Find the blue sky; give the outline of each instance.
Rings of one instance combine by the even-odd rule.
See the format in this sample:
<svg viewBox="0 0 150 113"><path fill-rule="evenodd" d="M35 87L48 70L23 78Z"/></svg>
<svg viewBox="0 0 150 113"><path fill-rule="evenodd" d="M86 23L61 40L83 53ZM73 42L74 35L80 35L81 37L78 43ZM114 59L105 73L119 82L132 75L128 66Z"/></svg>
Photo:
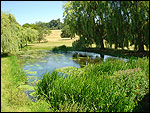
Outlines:
<svg viewBox="0 0 150 113"><path fill-rule="evenodd" d="M63 9L62 7L64 3L64 1L1 1L1 11L8 12L14 15L17 21L20 25L22 25L26 23L30 23L28 24L34 23L39 21L44 22L48 22L52 20L52 19L56 19L60 18L61 22L63 21Z"/></svg>

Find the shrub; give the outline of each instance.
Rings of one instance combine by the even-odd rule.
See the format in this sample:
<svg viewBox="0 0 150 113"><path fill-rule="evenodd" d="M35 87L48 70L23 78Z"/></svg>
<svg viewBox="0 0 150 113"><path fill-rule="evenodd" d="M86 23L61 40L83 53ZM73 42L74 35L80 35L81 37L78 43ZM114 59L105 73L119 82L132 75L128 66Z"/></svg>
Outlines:
<svg viewBox="0 0 150 113"><path fill-rule="evenodd" d="M61 33L62 31L61 36L61 38L70 38L71 37L71 33L69 29L69 27L70 26L66 25L62 28Z"/></svg>

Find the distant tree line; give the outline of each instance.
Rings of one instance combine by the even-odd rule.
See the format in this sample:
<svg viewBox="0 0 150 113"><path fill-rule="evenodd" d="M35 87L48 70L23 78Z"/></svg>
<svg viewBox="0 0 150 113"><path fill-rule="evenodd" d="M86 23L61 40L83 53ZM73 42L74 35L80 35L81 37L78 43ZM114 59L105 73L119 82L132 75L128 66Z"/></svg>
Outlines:
<svg viewBox="0 0 150 113"><path fill-rule="evenodd" d="M61 30L61 38L66 38L71 37L71 33L69 29L69 25L65 24L61 22L60 23L60 19L56 19L55 21L54 19L52 20L51 21L47 23L43 22L39 22L41 21L34 23L36 24L29 24L27 23L22 26L25 27L31 27L37 30L37 27L40 27L42 30L42 28L46 29L44 28L51 30ZM41 39L43 39L42 37Z"/></svg>
<svg viewBox="0 0 150 113"><path fill-rule="evenodd" d="M27 23L22 26L27 28L30 27L36 30L38 30L39 34L38 40L40 44L41 39L42 40L45 40L44 36L45 38L45 36L50 34L52 32L49 30L59 30L63 28L64 26L62 22L60 22L60 19L56 19L55 21L54 19L52 20L51 21L47 23L43 22L39 22L41 21L31 24Z"/></svg>
<svg viewBox="0 0 150 113"><path fill-rule="evenodd" d="M56 19L55 21L54 19L52 20L51 21L46 23L47 22L42 22L40 21L33 24L29 24L27 23L22 26L27 26L25 27L32 25L38 26L42 28L47 28L51 30L58 30L62 29L63 25L62 21L61 23L60 20L61 19Z"/></svg>
<svg viewBox="0 0 150 113"><path fill-rule="evenodd" d="M64 5L64 24L68 25L71 33L71 37L74 37L76 33L80 38L81 39L73 43L73 46L79 48L79 47L86 48L90 47L93 43L95 43L97 48L104 49L104 40L106 41L105 45L112 47L112 45L115 45L116 50L118 47L124 49L125 47L129 48L129 46L134 45L136 45L134 49L140 51L144 51L144 44L148 49L149 47L149 1L85 1L67 1Z"/></svg>

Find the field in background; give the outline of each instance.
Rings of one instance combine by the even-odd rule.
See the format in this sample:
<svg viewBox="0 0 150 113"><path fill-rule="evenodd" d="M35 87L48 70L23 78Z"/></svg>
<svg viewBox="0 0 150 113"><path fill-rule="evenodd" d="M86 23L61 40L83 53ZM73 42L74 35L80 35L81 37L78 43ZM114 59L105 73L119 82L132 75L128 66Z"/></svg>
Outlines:
<svg viewBox="0 0 150 113"><path fill-rule="evenodd" d="M77 36L72 39L70 38L62 38L60 37L61 33L61 30L51 30L52 32L51 34L45 37L45 40L46 38L47 42L42 42L41 40L41 43L37 43L37 42L32 44L28 44L31 49L51 49L51 48L60 46L65 45L69 47L73 46L72 45L72 41L73 42L79 39L79 37ZM134 45L133 45L129 47L129 50L134 50ZM105 48L109 48L108 45L107 47L104 40L104 46ZM148 51L149 51L149 47L148 50L147 49L145 45L144 48L147 52ZM115 48L114 43L112 46L113 50ZM96 45L94 44L92 44L92 47L96 47ZM127 50L126 46L124 49ZM120 49L122 48L117 48Z"/></svg>
<svg viewBox="0 0 150 113"><path fill-rule="evenodd" d="M73 43L74 41L79 39L79 37L77 36L74 38L73 39L69 38L62 38L60 37L61 33L61 30L50 30L53 32L51 34L45 37L45 39L48 41L46 43L42 42L40 43L28 44L30 47L34 49L34 48L37 49L46 49L59 46L64 45L68 46L69 47L73 46L72 45L72 41Z"/></svg>

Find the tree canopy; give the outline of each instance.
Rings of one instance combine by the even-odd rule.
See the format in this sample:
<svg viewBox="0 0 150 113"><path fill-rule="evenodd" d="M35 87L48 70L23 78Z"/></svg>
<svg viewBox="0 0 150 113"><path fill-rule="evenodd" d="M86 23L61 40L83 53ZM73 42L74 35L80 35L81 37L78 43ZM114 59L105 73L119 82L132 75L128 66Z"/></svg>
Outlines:
<svg viewBox="0 0 150 113"><path fill-rule="evenodd" d="M8 13L1 12L1 54L7 53L11 53L13 54L17 52L22 49L25 45L25 42L27 45L27 42L31 42L35 40L36 40L38 33L38 31L33 29L27 28L26 29L24 28L20 25L18 23L13 15Z"/></svg>
<svg viewBox="0 0 150 113"><path fill-rule="evenodd" d="M54 20L49 21L51 22L45 23L46 26L52 30L61 29L62 29L63 25L63 23L59 21L61 20L59 19L56 20L52 19Z"/></svg>
<svg viewBox="0 0 150 113"><path fill-rule="evenodd" d="M69 25L64 25L64 26L61 30L61 38L70 38L71 36L71 31L70 33Z"/></svg>
<svg viewBox="0 0 150 113"><path fill-rule="evenodd" d="M33 24L27 24L29 23L23 25L24 28L30 28L34 29L38 31L38 35L37 39L39 42L39 44L41 40L45 40L44 36L45 38L45 36L50 34L51 32L51 31L48 27L44 25L39 23Z"/></svg>
<svg viewBox="0 0 150 113"><path fill-rule="evenodd" d="M33 27L37 26L35 27L47 28L51 30L57 30L62 29L63 25L62 21L61 23L60 20L61 19L56 19L55 21L54 19L52 20L51 21L46 23L47 22L42 22L40 21L33 24L29 24L27 23L22 26L25 27L30 27L33 26L31 27L35 26Z"/></svg>
<svg viewBox="0 0 150 113"><path fill-rule="evenodd" d="M128 48L131 45L135 45L135 50L144 51L144 45L149 48L149 1L85 1L67 1L64 5L64 22L68 25L72 35L78 34L81 40L74 43L82 43L84 48L90 47L91 44L95 43L98 48L104 49L104 44L103 40L112 47L112 44L114 44L116 49L119 47L123 49L126 47Z"/></svg>

